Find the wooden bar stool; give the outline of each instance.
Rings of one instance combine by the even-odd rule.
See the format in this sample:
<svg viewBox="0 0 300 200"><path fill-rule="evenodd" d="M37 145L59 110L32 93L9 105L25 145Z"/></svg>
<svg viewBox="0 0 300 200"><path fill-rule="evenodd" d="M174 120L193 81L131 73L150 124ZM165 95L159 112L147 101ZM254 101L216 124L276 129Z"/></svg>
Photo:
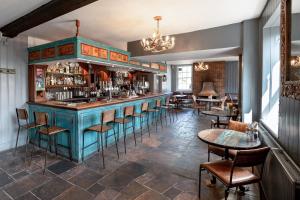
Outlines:
<svg viewBox="0 0 300 200"><path fill-rule="evenodd" d="M119 124L118 129L118 133L119 133L121 123L123 126L124 141L125 155L126 153L126 130L130 128L133 128L133 131L135 144L136 147L136 141L135 128L134 111L134 106L128 106L124 108L123 113L123 118L117 118L116 117L115 122ZM128 127L127 125L130 124L131 122L131 126Z"/></svg>
<svg viewBox="0 0 300 200"><path fill-rule="evenodd" d="M141 112L139 113L134 113L133 117L138 118L140 119L140 123L141 137L141 141L142 143L143 129L143 125L145 121L147 123L147 127L149 135L150 138L149 118L149 112L148 114L149 103L147 102L143 102L141 105Z"/></svg>
<svg viewBox="0 0 300 200"><path fill-rule="evenodd" d="M34 112L34 121L35 125L44 124L46 124L43 126L38 128L37 133L48 137L47 144L45 149L44 158L45 156L43 173L45 173L47 162L47 155L48 149L49 147L51 151L51 145L54 140L55 152L56 156L58 151L57 147L61 147L67 149L68 149L70 162L71 160L72 162L72 151L71 138L71 134L69 130L61 127L55 126L50 126L49 124L49 120L48 113L42 112ZM68 146L66 146L62 144L58 144L57 138L58 134L62 133L63 132L67 132L68 138ZM31 157L30 162L31 164L33 150L31 153Z"/></svg>
<svg viewBox="0 0 300 200"><path fill-rule="evenodd" d="M164 117L166 121L166 126L167 124L167 114L169 115L170 123L172 123L170 122L175 120L171 118L174 118L174 105L170 104L170 96L167 96L165 103L165 104L160 107L162 109L165 111L165 115Z"/></svg>
<svg viewBox="0 0 300 200"><path fill-rule="evenodd" d="M29 132L27 132L31 129L35 129L38 127L45 125L46 124L41 124L29 123L29 119L27 110L23 108L17 108L16 111L18 125L18 129L16 142L15 147L14 154L15 156L18 145L19 135L21 130L27 130L26 142L25 151L25 164L26 162L27 156L28 144L30 143ZM36 131L35 132L36 134Z"/></svg>
<svg viewBox="0 0 300 200"><path fill-rule="evenodd" d="M162 113L160 108L161 106L161 100L159 99L158 98L155 102L155 106L153 108L149 109L148 110L149 113L153 113L153 118L155 121L156 132L157 132L158 122L158 117L160 116L161 127L163 127L162 120L162 116L161 112Z"/></svg>
<svg viewBox="0 0 300 200"><path fill-rule="evenodd" d="M104 150L103 146L104 146L103 138L103 134L105 134L106 144L107 147L108 130L113 130L113 136L114 134L115 143L118 157L119 159L119 153L118 148L116 135L114 127L115 121L115 115L116 111L114 110L103 111L102 116L100 121L100 125L95 125L88 128L84 130L83 134L83 138L82 157L82 161L84 161L84 149L85 149L94 144L97 143L98 147L98 153L100 150L100 145L101 145L102 153L102 158L103 168L105 168L104 154ZM84 145L85 139L84 140L85 133L88 131L92 131L97 132L97 141L93 143L86 146ZM99 142L99 140L101 140L101 144ZM111 127L110 125L111 123ZM100 136L101 134L101 138Z"/></svg>

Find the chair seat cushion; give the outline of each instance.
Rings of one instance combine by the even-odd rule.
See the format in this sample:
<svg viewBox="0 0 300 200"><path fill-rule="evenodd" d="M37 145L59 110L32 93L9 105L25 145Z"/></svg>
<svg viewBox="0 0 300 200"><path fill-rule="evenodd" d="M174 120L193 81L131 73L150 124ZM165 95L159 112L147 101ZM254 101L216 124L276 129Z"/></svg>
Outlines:
<svg viewBox="0 0 300 200"><path fill-rule="evenodd" d="M48 135L53 135L67 130L67 129L59 127L53 126L51 127L47 128L49 129L45 128L41 128L38 132L41 134Z"/></svg>
<svg viewBox="0 0 300 200"><path fill-rule="evenodd" d="M241 185L245 185L256 182L260 180L259 177L249 171L248 168L235 167L233 173L232 179L232 183L230 185L230 178L231 168L233 164L233 161L227 160L219 160L221 161L207 162L200 165L203 168L207 170L214 175L222 182L227 186L229 186L233 187Z"/></svg>
<svg viewBox="0 0 300 200"><path fill-rule="evenodd" d="M105 132L112 129L113 127L105 125L101 126L103 125L97 125L90 127L85 130L90 131L95 131L100 133Z"/></svg>
<svg viewBox="0 0 300 200"><path fill-rule="evenodd" d="M117 118L116 117L115 122L123 124L124 123L128 123L132 121L126 118Z"/></svg>

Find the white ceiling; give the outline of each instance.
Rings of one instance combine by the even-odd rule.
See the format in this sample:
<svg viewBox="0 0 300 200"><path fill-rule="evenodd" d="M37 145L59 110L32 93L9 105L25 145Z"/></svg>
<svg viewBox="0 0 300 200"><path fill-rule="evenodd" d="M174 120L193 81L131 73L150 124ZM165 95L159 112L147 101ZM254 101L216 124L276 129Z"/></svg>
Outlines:
<svg viewBox="0 0 300 200"><path fill-rule="evenodd" d="M75 35L75 29L74 20L78 18L81 22L81 35L119 48L126 49L126 42L140 39L144 37L148 37L154 31L155 25L153 17L160 14L163 18L161 25L161 31L165 34L175 34L209 28L236 23L249 19L258 17L261 13L265 5L267 0L172 0L100 0L96 2L55 19L25 32L25 34L48 40L57 40ZM1 3L1 8L12 13L12 9L8 8ZM19 0L11 0L15 3ZM24 7L17 4L16 7ZM0 12L0 18L4 15ZM25 0L29 2L35 0ZM4 0L6 3L10 0Z"/></svg>
<svg viewBox="0 0 300 200"><path fill-rule="evenodd" d="M11 22L20 17L21 17L44 4L50 1L51 0L0 0L0 27L2 27L7 24Z"/></svg>

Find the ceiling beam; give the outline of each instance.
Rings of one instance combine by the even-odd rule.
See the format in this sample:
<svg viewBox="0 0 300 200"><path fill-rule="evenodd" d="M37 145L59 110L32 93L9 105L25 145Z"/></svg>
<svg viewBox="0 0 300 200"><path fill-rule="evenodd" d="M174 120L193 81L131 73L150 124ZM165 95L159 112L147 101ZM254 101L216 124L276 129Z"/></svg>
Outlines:
<svg viewBox="0 0 300 200"><path fill-rule="evenodd" d="M27 14L4 26L0 28L0 32L2 32L3 36L12 38L25 31L44 23L53 19L60 16L97 1L98 0L52 0Z"/></svg>

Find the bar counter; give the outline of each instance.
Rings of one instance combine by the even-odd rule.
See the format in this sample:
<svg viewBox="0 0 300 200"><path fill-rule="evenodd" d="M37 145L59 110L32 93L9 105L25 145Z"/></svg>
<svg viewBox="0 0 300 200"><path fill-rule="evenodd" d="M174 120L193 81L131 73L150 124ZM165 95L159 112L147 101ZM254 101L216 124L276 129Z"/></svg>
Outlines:
<svg viewBox="0 0 300 200"><path fill-rule="evenodd" d="M83 142L82 139L82 133L87 128L94 125L100 124L101 114L103 111L115 109L116 111L116 117L122 117L124 107L134 105L136 114L141 112L141 104L146 101L149 102L149 106L150 108L154 107L156 99L161 99L163 103L168 94L160 93L158 94L152 94L140 97L131 98L113 99L110 101L100 101L88 103L70 104L55 101L37 102L28 102L29 108L29 118L32 123L34 119L33 112L47 112L49 116L49 121L50 125L54 125L68 129L71 134L72 156L74 161L81 162L82 160L81 156L82 154L81 150ZM97 140L97 132L87 132L85 135L85 146L94 142ZM97 143L87 148L84 153L85 157L87 157L97 151ZM66 133L63 133L58 136L58 143L68 146L68 142ZM137 136L140 137L140 121L137 117L135 121ZM123 138L123 130L120 126L119 131L116 124L115 129L119 136ZM61 148L60 154L67 157L69 153ZM127 136L133 133L133 129L128 129L126 132ZM109 137L108 140L108 144L114 143L113 137ZM40 146L45 147L47 143L42 141ZM153 120L153 116L149 116L150 122ZM33 137L35 133L31 132L31 137ZM133 138L127 137L127 141ZM112 130L109 135L113 134ZM120 152L123 153L122 148Z"/></svg>

